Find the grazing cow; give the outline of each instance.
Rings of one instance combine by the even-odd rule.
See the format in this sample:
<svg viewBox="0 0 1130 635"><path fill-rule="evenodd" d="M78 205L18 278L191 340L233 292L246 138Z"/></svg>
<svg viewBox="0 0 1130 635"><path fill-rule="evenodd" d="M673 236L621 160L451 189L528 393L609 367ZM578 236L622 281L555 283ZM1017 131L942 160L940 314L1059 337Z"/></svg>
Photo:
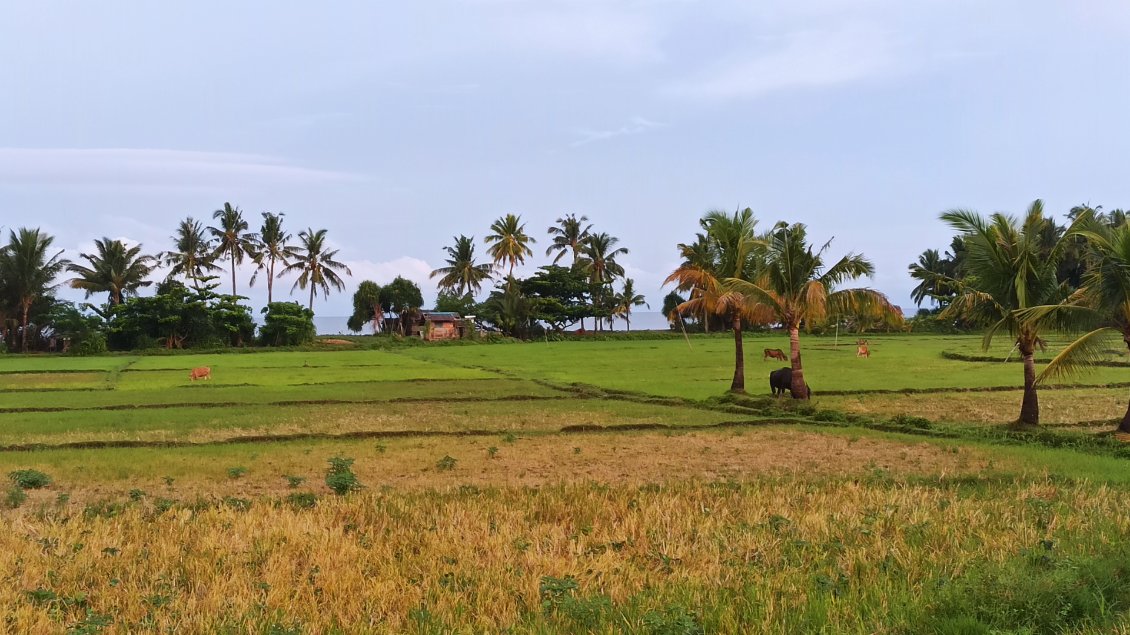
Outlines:
<svg viewBox="0 0 1130 635"><path fill-rule="evenodd" d="M763 361L774 359L782 361L787 361L786 355L784 353L781 349L775 349L765 348L764 351Z"/></svg>
<svg viewBox="0 0 1130 635"><path fill-rule="evenodd" d="M791 389L792 375L792 369L789 367L782 368L771 372L769 376L771 391L773 395L778 397L782 396ZM811 398L812 392L810 388L806 382L805 386L808 398Z"/></svg>
<svg viewBox="0 0 1130 635"><path fill-rule="evenodd" d="M211 375L210 367L198 367L191 370L189 376L190 380L194 381L198 379L210 379Z"/></svg>

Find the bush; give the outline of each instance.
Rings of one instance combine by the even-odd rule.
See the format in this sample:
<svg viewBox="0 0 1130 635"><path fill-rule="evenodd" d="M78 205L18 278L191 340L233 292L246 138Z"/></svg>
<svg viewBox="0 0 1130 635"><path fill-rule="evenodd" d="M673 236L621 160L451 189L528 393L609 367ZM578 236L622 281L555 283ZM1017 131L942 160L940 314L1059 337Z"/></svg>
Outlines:
<svg viewBox="0 0 1130 635"><path fill-rule="evenodd" d="M315 507L317 502L317 498L316 494L308 492L296 493L288 494L285 500L292 507L296 509L311 509Z"/></svg>
<svg viewBox="0 0 1130 635"><path fill-rule="evenodd" d="M265 315L264 324L260 329L260 341L266 346L296 346L310 343L315 339L316 331L313 321L314 312L294 302L272 302L262 310Z"/></svg>
<svg viewBox="0 0 1130 635"><path fill-rule="evenodd" d="M338 495L344 495L350 492L360 490L362 486L351 469L354 459L337 456L328 460L330 467L327 471L325 482L328 487Z"/></svg>
<svg viewBox="0 0 1130 635"><path fill-rule="evenodd" d="M46 487L51 484L52 480L47 474L37 470L28 469L14 471L9 473L9 477L18 488L25 489L38 489Z"/></svg>
<svg viewBox="0 0 1130 635"><path fill-rule="evenodd" d="M10 509L18 508L26 500L27 496L26 492L21 488L14 484L8 487L4 497L4 507Z"/></svg>
<svg viewBox="0 0 1130 635"><path fill-rule="evenodd" d="M449 471L454 469L457 463L456 458L446 455L436 463L437 470L444 471Z"/></svg>

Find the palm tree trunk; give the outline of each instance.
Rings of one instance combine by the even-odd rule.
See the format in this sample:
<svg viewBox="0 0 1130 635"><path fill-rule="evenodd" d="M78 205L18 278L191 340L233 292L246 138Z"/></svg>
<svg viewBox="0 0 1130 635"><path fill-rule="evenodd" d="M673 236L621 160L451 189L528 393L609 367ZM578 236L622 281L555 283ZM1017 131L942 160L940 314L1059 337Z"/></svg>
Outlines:
<svg viewBox="0 0 1130 635"><path fill-rule="evenodd" d="M735 369L730 391L744 393L745 380L744 375L744 342L742 336L741 320L740 316L735 315L733 319L733 328L735 344Z"/></svg>
<svg viewBox="0 0 1130 635"><path fill-rule="evenodd" d="M804 379L799 341L799 325L790 325L789 329L790 347L790 357L792 373L790 391L792 398L797 399L808 399L809 395L807 385Z"/></svg>
<svg viewBox="0 0 1130 635"><path fill-rule="evenodd" d="M235 296L236 294L236 281L235 262L234 255L231 260L231 268L232 290L232 295Z"/></svg>
<svg viewBox="0 0 1130 635"><path fill-rule="evenodd" d="M1023 361L1024 377L1024 390L1020 416L1018 424L1022 426L1039 426L1039 408L1037 391L1035 386L1036 376L1034 357L1034 342L1021 342L1019 346Z"/></svg>
<svg viewBox="0 0 1130 635"><path fill-rule="evenodd" d="M625 314L626 330L626 332L630 332L630 314Z"/></svg>
<svg viewBox="0 0 1130 635"><path fill-rule="evenodd" d="M28 318L31 301L26 299L25 301L21 302L22 306L21 329L21 353L28 353L27 335L28 325Z"/></svg>
<svg viewBox="0 0 1130 635"><path fill-rule="evenodd" d="M313 283L311 283L310 288L310 292L308 308L312 311L312 307L314 298L314 287Z"/></svg>
<svg viewBox="0 0 1130 635"><path fill-rule="evenodd" d="M268 305L272 303L272 297L274 273L274 258L271 256L268 268L268 278L267 282L268 290Z"/></svg>

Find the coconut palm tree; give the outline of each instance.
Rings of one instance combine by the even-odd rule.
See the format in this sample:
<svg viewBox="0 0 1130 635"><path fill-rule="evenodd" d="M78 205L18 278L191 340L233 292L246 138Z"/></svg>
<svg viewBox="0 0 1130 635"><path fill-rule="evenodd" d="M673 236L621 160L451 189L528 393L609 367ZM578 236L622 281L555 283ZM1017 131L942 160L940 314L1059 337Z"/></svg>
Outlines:
<svg viewBox="0 0 1130 635"><path fill-rule="evenodd" d="M477 294L480 290L484 281L491 279L493 266L489 264L475 264L474 238L461 235L453 238L454 246L444 248L449 257L446 261L448 266L439 268L431 272L430 278L442 276L438 283L439 287L444 290L455 291L461 296L470 291Z"/></svg>
<svg viewBox="0 0 1130 635"><path fill-rule="evenodd" d="M908 266L911 278L921 282L911 291L911 297L919 307L927 298L935 305L946 305L953 294L952 290L945 281L957 277L953 259L943 258L937 249L927 249L918 257L918 261Z"/></svg>
<svg viewBox="0 0 1130 635"><path fill-rule="evenodd" d="M260 271L266 270L267 276L268 298L268 305L273 301L273 281L276 277L276 265L280 264L285 267L289 264L289 260L294 257L293 247L287 243L291 238L290 234L284 231L282 227L282 218L284 214L275 214L267 212L262 212L263 221L252 257L257 269L250 280L250 286L254 284Z"/></svg>
<svg viewBox="0 0 1130 635"><path fill-rule="evenodd" d="M747 279L731 277L724 280L724 288L744 296L747 302L756 303L771 313L773 322L782 324L789 332L792 375L791 394L794 399L808 399L808 392L803 374L799 335L800 325L808 327L825 322L829 315L850 314L877 318L884 315L897 316L898 311L882 293L868 288L858 288L835 290L837 286L860 277L873 275L874 266L861 255L850 253L829 267L825 267L824 255L830 245L830 241L815 251L807 241L805 225L780 222L768 233L762 271L756 277Z"/></svg>
<svg viewBox="0 0 1130 635"><path fill-rule="evenodd" d="M1065 347L1036 378L1037 386L1047 380L1060 378L1105 358L1111 336L1120 335L1124 344L1130 349L1130 223L1111 227L1100 220L1093 223L1084 218L1085 225L1077 234L1086 240L1086 257L1088 268L1082 280L1082 286L1064 303L1040 306L1019 312L1019 319L1032 322L1054 320L1061 324L1074 327L1086 325L1092 329ZM1121 433L1130 433L1130 404L1117 429Z"/></svg>
<svg viewBox="0 0 1130 635"><path fill-rule="evenodd" d="M630 319L632 308L638 306L649 306L646 302L644 296L636 293L634 289L634 281L630 278L626 278L623 283L622 291L615 297L616 305L615 314L624 319L626 323L626 330L630 331Z"/></svg>
<svg viewBox="0 0 1130 635"><path fill-rule="evenodd" d="M485 237L486 244L491 245L488 252L496 265L505 261L509 264L509 277L512 277L515 265L524 263L527 256L532 256L532 251L528 245L537 241L533 238L527 235L520 217L513 214L508 214L494 221L490 228L493 233Z"/></svg>
<svg viewBox="0 0 1130 635"><path fill-rule="evenodd" d="M151 285L151 281L144 279L153 271L155 259L151 256L142 255L140 244L128 249L120 240L105 238L95 240L96 254L80 253L81 257L89 262L89 267L77 264L69 264L66 270L78 276L68 281L72 288L85 290L86 298L95 293L105 292L109 294L109 303L114 306L120 304L124 296L135 295L139 288Z"/></svg>
<svg viewBox="0 0 1130 635"><path fill-rule="evenodd" d="M342 271L348 275L352 275L348 267L343 263L336 261L338 250L326 250L326 229L314 230L310 228L299 232L300 245L294 249L293 260L281 273L296 272L300 275L292 287L291 292L296 288L309 289L309 302L308 307L311 311L317 289L321 289L324 297L328 297L330 286L340 291L344 289L344 283L337 272Z"/></svg>
<svg viewBox="0 0 1130 635"><path fill-rule="evenodd" d="M26 353L28 349L28 332L29 314L32 306L57 286L53 281L71 263L61 257L63 250L49 254L54 238L38 229L21 228L17 231L10 230L8 244L0 248L0 288L4 289L20 316L21 336L21 351Z"/></svg>
<svg viewBox="0 0 1130 635"><path fill-rule="evenodd" d="M576 262L574 266L587 273L592 290L594 304L600 309L609 309L608 318L612 318L611 312L615 307L607 306L609 299L609 290L614 279L624 275L623 267L616 262L617 256L626 255L630 252L625 248L616 248L619 239L604 233L589 235L582 247L582 255ZM596 329L600 330L601 322L598 318Z"/></svg>
<svg viewBox="0 0 1130 635"><path fill-rule="evenodd" d="M230 203L225 202L223 209L214 210L213 218L219 221L219 227L209 226L209 230L217 242L213 257L226 256L230 263L233 296L237 294L236 283L236 266L242 263L245 256L254 256L258 239L257 235L248 231L249 226L238 207L232 207Z"/></svg>
<svg viewBox="0 0 1130 635"><path fill-rule="evenodd" d="M732 326L735 345L735 368L730 390L734 392L744 392L744 343L742 335L743 320L762 324L767 318L764 309L741 293L725 287L722 283L726 280L752 281L758 276L765 244L756 234L756 220L751 209L747 208L730 214L720 211L708 211L699 222L703 230L692 245L679 245L685 260L663 283L675 283L678 289L691 292L691 298L678 307L678 312L703 313L706 319L713 315L722 316Z"/></svg>
<svg viewBox="0 0 1130 635"><path fill-rule="evenodd" d="M173 250L163 253L160 257L165 265L171 267L169 277L180 275L191 281L193 287L199 291L199 279L208 273L220 269L214 263L212 244L205 234L202 224L190 217L181 221L173 238L175 246Z"/></svg>
<svg viewBox="0 0 1130 635"><path fill-rule="evenodd" d="M1051 222L1045 215L1042 201L1036 200L1029 207L1023 220L998 212L986 218L973 211L958 209L942 213L941 219L962 234L966 250L964 267L967 275L962 279L949 281L958 294L941 315L944 319L955 318L988 325L981 344L987 350L996 334L1006 330L1014 340L1023 362L1024 389L1018 426L1035 426L1040 422L1034 354L1036 348L1043 346L1041 331L1059 327L1059 313L1052 311L1027 312L1033 307L1063 304L1072 290L1057 279L1057 266L1071 240L1089 220L1088 214L1083 216L1049 242L1047 224Z"/></svg>
<svg viewBox="0 0 1130 635"><path fill-rule="evenodd" d="M573 263L576 264L581 254L584 244L591 234L592 224L585 224L589 219L583 215L579 218L572 213L556 220L557 225L549 227L547 231L553 238L545 253L548 258L554 251L558 252L552 263L556 265L566 253L571 253L573 257Z"/></svg>

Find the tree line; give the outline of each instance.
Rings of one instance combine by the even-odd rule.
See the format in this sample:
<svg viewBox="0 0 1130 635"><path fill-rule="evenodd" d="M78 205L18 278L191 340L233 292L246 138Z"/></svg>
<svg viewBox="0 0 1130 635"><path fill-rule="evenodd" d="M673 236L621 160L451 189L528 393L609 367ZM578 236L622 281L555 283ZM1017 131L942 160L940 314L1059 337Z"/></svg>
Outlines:
<svg viewBox="0 0 1130 635"><path fill-rule="evenodd" d="M264 212L259 232L253 232L240 209L227 203L211 215L215 224L206 226L191 216L180 221L172 237L171 250L145 254L142 244L132 246L106 237L94 240L94 250L72 261L53 248L54 237L37 228L10 229L7 244L0 246L0 338L9 350L27 351L49 347L51 340L70 340L95 352L106 347L129 348L157 345L173 348L195 345L243 345L254 337L254 325L249 308L239 302L237 268L247 260L255 266L247 285L252 286L262 273L268 289L267 324L261 335L265 343L290 343L313 336L312 311L315 294L345 289L340 273L349 273L349 268L337 260L337 250L327 248L327 229L304 229L294 237L283 228L284 215ZM291 290L309 291L307 307L288 307L273 300L274 280L287 275L296 276ZM85 298L106 293L106 303L77 305L59 300L54 294L62 283L85 292ZM152 298L140 298L140 290L152 285L151 274L165 266L169 271ZM219 294L217 274L225 263L230 272L231 294Z"/></svg>
<svg viewBox="0 0 1130 635"><path fill-rule="evenodd" d="M527 338L541 335L546 330L559 332L578 324L583 331L586 319L592 319L593 330L600 331L617 319L623 319L630 331L632 309L647 304L617 259L630 253L619 245L619 239L604 232L595 232L586 215L566 214L545 230L550 239L544 255L554 259L524 279L514 276L514 269L531 259L536 238L528 233L520 215L506 214L493 222L483 242L489 260L478 260L475 237L462 234L452 237L452 245L444 247L445 265L432 271L430 277L437 280L436 310L475 316L478 322L511 337ZM348 327L359 332L368 323L375 333L382 330L386 314L397 314L396 328L403 331L406 321L412 318L423 303L418 287L399 277L384 288L372 281L363 281L354 296L354 312ZM475 298L493 280L495 287L483 302ZM571 259L568 267L558 265L566 256Z"/></svg>

